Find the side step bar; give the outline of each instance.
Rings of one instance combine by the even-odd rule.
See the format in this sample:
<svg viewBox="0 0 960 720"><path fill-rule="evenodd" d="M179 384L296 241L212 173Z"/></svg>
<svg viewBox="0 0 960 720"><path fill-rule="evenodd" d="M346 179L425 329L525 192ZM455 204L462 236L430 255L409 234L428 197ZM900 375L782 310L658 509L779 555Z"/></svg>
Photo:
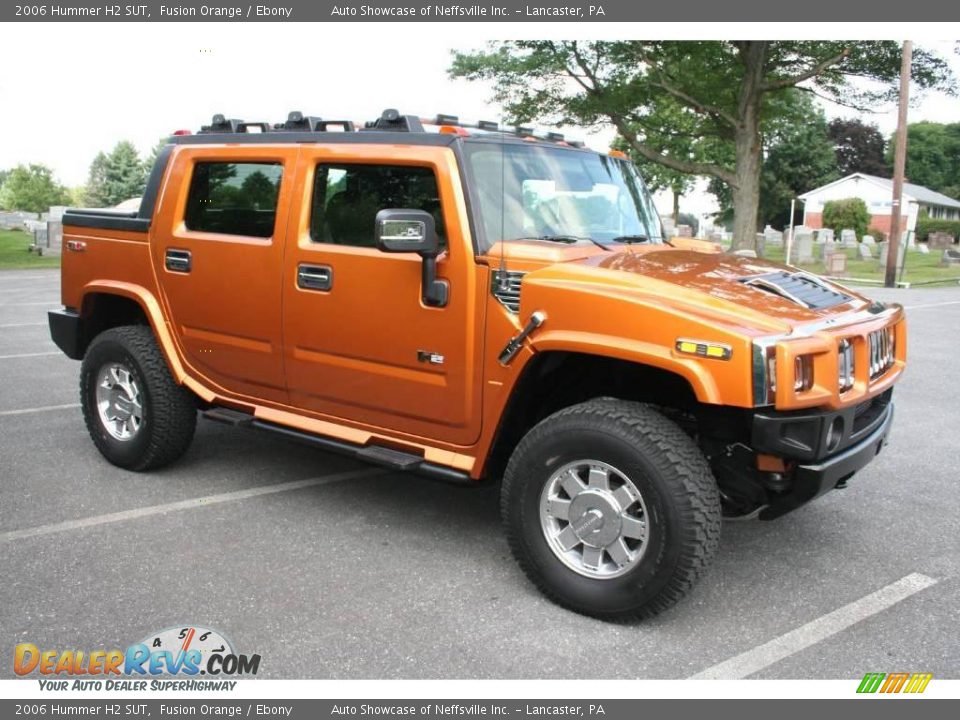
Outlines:
<svg viewBox="0 0 960 720"><path fill-rule="evenodd" d="M210 420L233 426L244 427L248 427L252 424L254 417L249 414L223 407L214 407L202 413L203 417Z"/></svg>
<svg viewBox="0 0 960 720"><path fill-rule="evenodd" d="M332 452L402 472L412 472L449 483L474 487L482 486L482 482L471 479L468 473L425 461L421 456L379 445L361 446L351 443L321 436L269 422L258 420L249 414L223 407L215 407L209 410L202 412L202 416L210 420L236 426L269 431L287 438Z"/></svg>

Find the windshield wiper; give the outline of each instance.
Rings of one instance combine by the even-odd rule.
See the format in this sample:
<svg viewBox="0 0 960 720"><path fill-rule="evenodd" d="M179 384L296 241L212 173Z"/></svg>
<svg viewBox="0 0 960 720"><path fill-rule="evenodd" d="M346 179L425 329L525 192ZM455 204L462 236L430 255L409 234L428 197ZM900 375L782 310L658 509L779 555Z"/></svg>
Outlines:
<svg viewBox="0 0 960 720"><path fill-rule="evenodd" d="M553 242L574 243L583 240L591 242L601 248L610 251L610 247L591 237L566 234L557 234L555 235L544 235L532 237L517 238L520 240L535 240Z"/></svg>
<svg viewBox="0 0 960 720"><path fill-rule="evenodd" d="M631 244L651 243L649 235L639 234L633 235L625 235L616 237L611 240L611 242ZM673 244L667 239L663 237L662 242L667 245L673 247Z"/></svg>

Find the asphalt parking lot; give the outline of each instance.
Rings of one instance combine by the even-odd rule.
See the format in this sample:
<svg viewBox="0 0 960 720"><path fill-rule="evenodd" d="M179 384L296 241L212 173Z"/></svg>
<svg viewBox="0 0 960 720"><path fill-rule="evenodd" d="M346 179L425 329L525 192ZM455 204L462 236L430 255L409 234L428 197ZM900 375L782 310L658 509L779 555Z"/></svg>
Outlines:
<svg viewBox="0 0 960 720"><path fill-rule="evenodd" d="M960 519L960 372L960 288L866 292L908 306L911 366L895 394L897 412L891 445L846 488L777 521L725 523L720 552L712 569L683 603L652 621L627 626L600 622L560 609L542 598L513 562L499 526L496 489L460 489L412 476L392 474L270 436L201 421L193 447L181 462L158 473L132 475L103 461L86 434L77 401L78 364L61 356L48 337L45 311L59 304L58 271L0 271L0 641L4 648L0 677L12 677L12 645L29 641L43 648L121 649L160 629L187 623L220 629L240 652L261 654L261 678L685 678L742 656L719 672L763 678L858 678L867 672L932 672L935 677L960 678ZM898 602L873 603L860 600L909 577L927 578ZM837 610L851 604L857 612L827 634Z"/></svg>

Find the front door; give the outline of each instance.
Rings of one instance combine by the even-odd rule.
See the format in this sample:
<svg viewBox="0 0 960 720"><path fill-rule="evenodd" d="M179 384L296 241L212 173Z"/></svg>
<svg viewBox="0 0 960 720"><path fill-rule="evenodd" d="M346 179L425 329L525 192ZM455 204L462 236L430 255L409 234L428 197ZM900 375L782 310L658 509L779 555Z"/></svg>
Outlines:
<svg viewBox="0 0 960 720"><path fill-rule="evenodd" d="M283 320L287 381L292 405L353 423L466 446L475 441L480 433L480 350L483 307L457 165L451 149L439 147L390 147L352 144L302 148L298 164L298 186L305 189L293 203L283 275ZM444 250L438 260L438 275L449 283L449 299L444 307L429 307L421 299L421 258L414 254L388 254L377 250L374 237L376 212L387 208L421 209L433 213Z"/></svg>
<svg viewBox="0 0 960 720"><path fill-rule="evenodd" d="M230 393L282 402L287 399L283 372L281 322L281 288L283 245L298 150L295 146L234 147L226 156L223 149L184 146L174 154L167 187L180 190L162 198L152 240L153 261L175 337L188 364L213 385Z"/></svg>

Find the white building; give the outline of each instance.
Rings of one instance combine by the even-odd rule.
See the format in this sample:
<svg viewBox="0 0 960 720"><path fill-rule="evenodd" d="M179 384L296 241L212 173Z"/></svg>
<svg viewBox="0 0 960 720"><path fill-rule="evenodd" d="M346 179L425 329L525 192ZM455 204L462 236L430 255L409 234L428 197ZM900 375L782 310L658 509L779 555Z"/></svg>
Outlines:
<svg viewBox="0 0 960 720"><path fill-rule="evenodd" d="M860 198L866 203L871 219L869 226L889 234L890 230L893 184L893 180L860 173L855 173L848 176L800 195L799 199L804 202L804 225L813 228L822 228L822 214L824 205L827 201L851 198ZM906 231L915 232L917 218L922 209L932 218L960 221L960 201L918 185L904 182L902 204L902 219Z"/></svg>

